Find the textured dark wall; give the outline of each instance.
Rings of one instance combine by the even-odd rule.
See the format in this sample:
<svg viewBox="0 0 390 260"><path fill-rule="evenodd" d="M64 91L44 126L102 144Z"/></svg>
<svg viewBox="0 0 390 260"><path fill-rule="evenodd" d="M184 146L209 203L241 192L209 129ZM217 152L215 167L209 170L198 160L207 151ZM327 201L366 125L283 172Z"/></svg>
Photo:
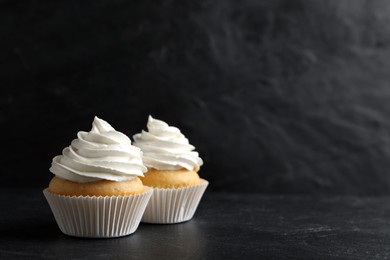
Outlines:
<svg viewBox="0 0 390 260"><path fill-rule="evenodd" d="M369 0L295 1L288 0L252 1L127 1L123 0L53 1L45 2L12 0L0 2L0 82L2 93L0 100L0 127L3 139L1 147L2 186L45 186L52 175L48 170L52 157L69 144L79 130L89 130L94 114L105 119L117 129L131 136L144 128L149 113L179 127L197 148L206 163L199 173L211 182L210 190L258 192L348 193L353 194L390 194L390 2Z"/></svg>

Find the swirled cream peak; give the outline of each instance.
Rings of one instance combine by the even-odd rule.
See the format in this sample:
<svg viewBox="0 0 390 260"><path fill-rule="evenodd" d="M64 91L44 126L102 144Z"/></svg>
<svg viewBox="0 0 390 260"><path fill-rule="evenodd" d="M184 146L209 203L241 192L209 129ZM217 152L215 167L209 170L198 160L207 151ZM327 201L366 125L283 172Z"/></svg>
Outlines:
<svg viewBox="0 0 390 260"><path fill-rule="evenodd" d="M134 145L140 148L143 152L143 159L145 166L159 170L176 170L184 168L189 170L193 170L197 171L203 163L202 159L199 156L198 152L194 151L195 147L191 145L186 137L181 132L178 128L170 126L166 123L160 120L155 119L149 116L147 124L148 131L142 131L141 133L134 135Z"/></svg>
<svg viewBox="0 0 390 260"><path fill-rule="evenodd" d="M63 149L62 154L53 158L50 171L57 176L68 180L81 183L97 181L102 179L116 181L121 181L130 180L138 176L143 176L143 172L147 170L142 161L142 153L140 149L132 145L130 139L122 133L117 131L109 124L105 121L95 116L90 132L79 131L76 138L72 141L70 146Z"/></svg>

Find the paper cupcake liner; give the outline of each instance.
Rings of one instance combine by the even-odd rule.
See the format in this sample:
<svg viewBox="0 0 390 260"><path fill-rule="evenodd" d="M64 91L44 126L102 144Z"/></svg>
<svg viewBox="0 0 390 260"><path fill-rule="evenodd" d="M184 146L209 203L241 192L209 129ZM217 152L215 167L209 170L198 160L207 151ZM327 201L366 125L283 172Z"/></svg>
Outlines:
<svg viewBox="0 0 390 260"><path fill-rule="evenodd" d="M63 233L71 236L97 238L104 238L125 236L134 233L138 227L147 204L153 192L153 188L145 187L145 191L140 194L125 196L108 196L104 197L88 196L67 196L50 193L48 189L42 190L49 204L59 228Z"/></svg>
<svg viewBox="0 0 390 260"><path fill-rule="evenodd" d="M152 196L146 208L141 221L145 223L167 224L184 222L192 219L204 192L209 184L208 181L201 179L201 183L199 185L181 188L174 189L154 188Z"/></svg>

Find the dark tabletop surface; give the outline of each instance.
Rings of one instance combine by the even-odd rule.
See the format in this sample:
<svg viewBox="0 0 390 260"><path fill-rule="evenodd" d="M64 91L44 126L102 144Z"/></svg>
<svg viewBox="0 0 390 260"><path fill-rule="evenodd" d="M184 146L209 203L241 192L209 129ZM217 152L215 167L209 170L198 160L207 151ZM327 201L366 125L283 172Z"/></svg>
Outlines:
<svg viewBox="0 0 390 260"><path fill-rule="evenodd" d="M325 197L278 195L236 194L206 192L193 219L186 223L171 225L161 225L141 224L135 234L123 238L105 239L87 239L73 238L62 234L56 224L48 205L39 189L24 190L7 188L0 191L1 210L0 215L0 259L39 258L62 259L233 259L367 259L387 259L390 254L390 197Z"/></svg>

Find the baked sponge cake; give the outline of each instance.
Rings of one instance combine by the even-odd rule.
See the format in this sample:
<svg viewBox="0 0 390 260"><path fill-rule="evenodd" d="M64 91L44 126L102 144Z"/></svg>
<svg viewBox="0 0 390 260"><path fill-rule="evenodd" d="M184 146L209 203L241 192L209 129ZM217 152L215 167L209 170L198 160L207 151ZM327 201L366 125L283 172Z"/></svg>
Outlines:
<svg viewBox="0 0 390 260"><path fill-rule="evenodd" d="M154 191L143 216L142 222L153 223L177 223L187 221L192 218L208 184L206 180L200 178L198 172L203 162L195 148L181 132L178 128L169 125L163 121L155 119L150 115L147 124L147 131L143 131L133 136L134 140L134 145L140 148L143 153L143 161L148 170L141 179L144 185L153 187Z"/></svg>
<svg viewBox="0 0 390 260"><path fill-rule="evenodd" d="M79 131L76 138L72 141L70 146L63 149L62 154L53 158L50 171L55 175L50 182L48 188L43 191L53 212L54 216L61 231L67 235L83 237L116 237L131 234L137 229L143 213L152 193L152 189L144 186L140 178L147 169L144 165L142 159L142 153L140 149L132 145L130 139L125 135L117 131L104 120L95 117L90 132Z"/></svg>
<svg viewBox="0 0 390 260"><path fill-rule="evenodd" d="M174 170L158 170L150 168L143 178L142 176L142 181L144 185L153 187L158 188L180 188L189 186L200 185L200 177L196 171L190 171L186 169Z"/></svg>
<svg viewBox="0 0 390 260"><path fill-rule="evenodd" d="M144 191L144 187L142 181L137 177L131 180L123 181L118 181L102 180L94 182L80 183L74 182L54 176L49 184L48 191L52 193L70 196L122 196L138 194L142 193Z"/></svg>

